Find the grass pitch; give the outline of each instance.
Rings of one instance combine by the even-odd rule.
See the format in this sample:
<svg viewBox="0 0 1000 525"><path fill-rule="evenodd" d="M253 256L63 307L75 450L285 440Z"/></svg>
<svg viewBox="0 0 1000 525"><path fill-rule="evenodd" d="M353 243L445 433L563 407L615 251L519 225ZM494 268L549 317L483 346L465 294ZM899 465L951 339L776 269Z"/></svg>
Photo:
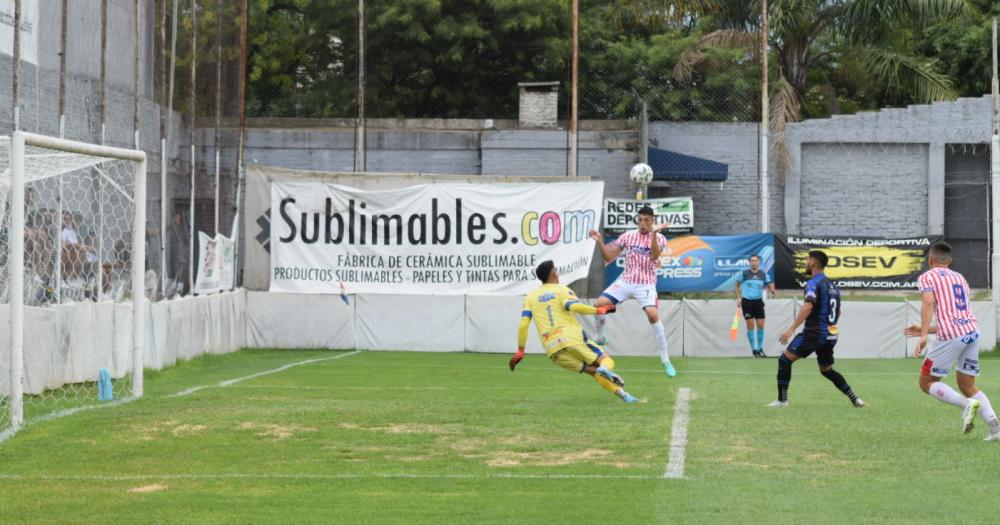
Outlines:
<svg viewBox="0 0 1000 525"><path fill-rule="evenodd" d="M788 409L764 408L775 396L776 361L744 359L676 359L679 378L667 380L654 358L616 358L631 391L650 402L627 407L590 380L559 369L540 356L528 356L516 373L509 372L503 355L246 350L235 354L203 357L147 376L145 399L30 425L0 447L0 522L9 523L573 523L837 523L996 522L995 494L1000 490L1000 443L984 443L982 422L970 436L960 434L959 410L935 401L918 390L916 360L843 360L836 366L870 406L857 410L817 372L814 359L795 364ZM677 388L692 389L684 479L665 479ZM984 360L980 385L1000 408L1000 360ZM315 361L231 383L226 382L309 360Z"/></svg>

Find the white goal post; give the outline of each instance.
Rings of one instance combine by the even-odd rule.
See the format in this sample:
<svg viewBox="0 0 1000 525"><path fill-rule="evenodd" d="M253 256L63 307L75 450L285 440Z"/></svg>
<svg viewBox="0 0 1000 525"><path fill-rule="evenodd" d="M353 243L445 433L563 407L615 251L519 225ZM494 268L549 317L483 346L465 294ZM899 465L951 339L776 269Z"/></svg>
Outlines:
<svg viewBox="0 0 1000 525"><path fill-rule="evenodd" d="M27 225L32 233L44 228L42 241L29 240L33 250L39 250L35 245L46 244L45 269L55 282L53 295L51 283L42 285L47 303L71 309L77 303L103 301L110 272L130 277L131 310L131 396L140 397L143 392L143 356L145 309L146 155L141 151L95 145L18 131L9 136L9 170L2 182L9 185L9 225L5 225L9 237L7 253L7 295L10 309L9 392L0 392L0 397L8 395L10 429L15 430L24 423L25 339L25 285L26 183L46 182L50 179L58 182L49 199L53 208L46 208L45 227ZM73 221L72 212L65 207L64 187L76 179L64 183L63 178L73 177L75 173L83 173L92 180L84 189L78 190L80 210L85 208L94 224L90 251L75 258L67 257L64 248L68 234L73 242L79 242L76 231L67 232L61 221ZM77 261L80 288L90 287L83 296L59 299L61 282L68 273L63 260ZM105 202L110 202L131 217L130 232L127 217L105 227ZM126 165L121 171L129 175L116 180L99 167L108 162ZM61 388L60 384L44 384L45 392ZM108 252L117 252L113 262L109 262ZM125 277L122 289L127 289L129 278ZM93 385L95 380L88 375L85 381ZM118 299L123 299L127 292L121 291ZM126 191L131 184L131 195ZM32 279L42 280L33 274Z"/></svg>

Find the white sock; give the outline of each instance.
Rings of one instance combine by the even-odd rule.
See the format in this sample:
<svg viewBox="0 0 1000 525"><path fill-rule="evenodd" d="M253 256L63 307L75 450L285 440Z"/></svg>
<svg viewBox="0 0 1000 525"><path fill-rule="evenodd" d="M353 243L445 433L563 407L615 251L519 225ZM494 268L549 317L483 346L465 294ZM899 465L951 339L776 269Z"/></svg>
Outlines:
<svg viewBox="0 0 1000 525"><path fill-rule="evenodd" d="M994 411L988 398L981 390L971 397L981 402L981 405L979 410L979 414L989 427L991 433L995 433L1000 432L1000 423L995 412Z"/></svg>
<svg viewBox="0 0 1000 525"><path fill-rule="evenodd" d="M941 381L936 381L930 387L928 393L934 398L946 403L962 408L964 408L967 402L966 398Z"/></svg>
<svg viewBox="0 0 1000 525"><path fill-rule="evenodd" d="M664 327L661 322L651 323L651 328L653 329L662 363L669 363L670 361L668 353L668 345Z"/></svg>
<svg viewBox="0 0 1000 525"><path fill-rule="evenodd" d="M606 322L606 318L607 318L606 314L600 314L596 316L596 330L598 338L604 338L604 333Z"/></svg>

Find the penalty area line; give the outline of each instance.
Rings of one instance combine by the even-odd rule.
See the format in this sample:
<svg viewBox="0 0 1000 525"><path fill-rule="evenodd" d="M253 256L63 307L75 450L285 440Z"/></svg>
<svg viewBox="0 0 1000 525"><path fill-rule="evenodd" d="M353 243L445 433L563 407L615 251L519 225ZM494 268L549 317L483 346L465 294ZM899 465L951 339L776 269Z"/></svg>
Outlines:
<svg viewBox="0 0 1000 525"><path fill-rule="evenodd" d="M188 474L184 473L97 475L46 475L0 474L0 481L39 481L122 482L145 481L196 480L327 480L404 479L478 480L501 479L598 480L662 480L663 476L653 475L606 474L506 473L461 474L435 473L391 473L194 473Z"/></svg>
<svg viewBox="0 0 1000 525"><path fill-rule="evenodd" d="M684 478L687 437L687 429L689 421L690 388L683 387L678 389L673 419L670 444L669 459L663 478L668 479L680 479Z"/></svg>
<svg viewBox="0 0 1000 525"><path fill-rule="evenodd" d="M193 387L171 394L163 396L167 398L172 398L183 397L202 390L210 388L218 388L227 387L234 384L264 376L281 372L295 367L335 360L360 354L360 351L355 350L344 354L340 354L332 357L312 359L292 363L273 369L233 379L225 380L218 383Z"/></svg>

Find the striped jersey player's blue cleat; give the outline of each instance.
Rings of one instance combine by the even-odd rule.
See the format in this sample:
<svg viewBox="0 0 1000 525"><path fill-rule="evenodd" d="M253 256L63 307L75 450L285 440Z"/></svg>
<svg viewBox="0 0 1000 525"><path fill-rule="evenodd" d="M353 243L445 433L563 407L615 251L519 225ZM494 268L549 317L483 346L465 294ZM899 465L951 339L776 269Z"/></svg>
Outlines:
<svg viewBox="0 0 1000 525"><path fill-rule="evenodd" d="M674 367L671 362L664 362L663 365L665 374L671 378L676 377L677 373Z"/></svg>

